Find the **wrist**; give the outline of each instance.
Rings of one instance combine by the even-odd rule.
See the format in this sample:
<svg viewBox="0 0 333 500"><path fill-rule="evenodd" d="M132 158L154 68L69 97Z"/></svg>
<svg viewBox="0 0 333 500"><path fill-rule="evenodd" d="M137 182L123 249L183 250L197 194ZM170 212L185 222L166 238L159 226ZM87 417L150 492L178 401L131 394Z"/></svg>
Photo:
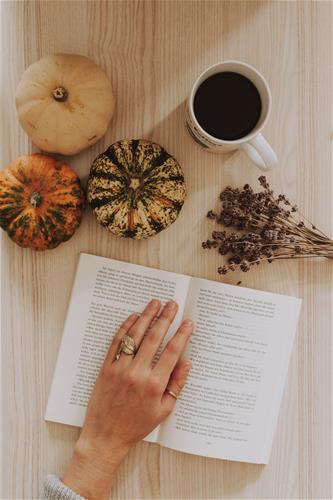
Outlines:
<svg viewBox="0 0 333 500"><path fill-rule="evenodd" d="M98 443L91 443L85 439L80 437L76 444L69 464L62 478L63 483L82 496L90 500L99 499L97 500L107 499L115 476L116 471L129 450L123 446L99 446Z"/></svg>

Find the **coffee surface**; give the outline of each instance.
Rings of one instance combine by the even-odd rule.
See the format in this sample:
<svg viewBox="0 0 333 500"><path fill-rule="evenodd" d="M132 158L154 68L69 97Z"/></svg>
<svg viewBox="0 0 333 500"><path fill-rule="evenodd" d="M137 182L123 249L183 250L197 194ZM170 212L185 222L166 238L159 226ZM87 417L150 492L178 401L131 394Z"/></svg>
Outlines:
<svg viewBox="0 0 333 500"><path fill-rule="evenodd" d="M193 106L196 118L202 128L211 135L219 139L232 141L242 138L252 131L258 122L261 114L261 99L258 91L254 84L247 78L240 74L233 72L222 72L211 76L200 85L195 95Z"/></svg>

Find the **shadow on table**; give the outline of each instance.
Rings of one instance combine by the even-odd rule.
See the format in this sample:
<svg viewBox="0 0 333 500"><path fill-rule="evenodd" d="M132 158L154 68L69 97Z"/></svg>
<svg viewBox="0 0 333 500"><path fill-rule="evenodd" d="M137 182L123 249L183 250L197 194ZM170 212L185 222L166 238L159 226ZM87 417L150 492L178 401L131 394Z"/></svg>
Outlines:
<svg viewBox="0 0 333 500"><path fill-rule="evenodd" d="M181 103L162 119L145 133L143 138L159 143L169 152L175 156L186 173L186 170L196 166L195 164L201 163L202 168L206 168L202 171L208 179L207 180L209 184L209 175L212 170L208 167L216 165L217 158L221 166L233 156L238 150L223 154L216 154L210 152L200 145L191 137L190 133L187 129L185 121L185 114L186 98Z"/></svg>
<svg viewBox="0 0 333 500"><path fill-rule="evenodd" d="M227 184L240 185L237 181L239 174L239 164L246 161L245 157L241 158L242 153L235 151L224 154L218 154L210 152L195 142L188 132L185 123L185 112L186 100L184 100L161 120L144 134L144 138L159 143L171 154L175 157L183 169L187 190L187 197L176 223L157 236L161 241L161 245L169 249L169 260L174 256L173 262L177 264L177 256L183 255L185 247L188 258L189 268L173 268L174 271L189 274L193 273L193 268L190 264L192 257L200 264L203 258L201 243L209 237L211 231L216 227L205 217L209 209L217 209L219 204L218 200L219 194ZM172 249L168 245L172 232L176 233L172 239ZM215 260L211 254L209 261L213 269ZM209 278L209 273L205 277Z"/></svg>

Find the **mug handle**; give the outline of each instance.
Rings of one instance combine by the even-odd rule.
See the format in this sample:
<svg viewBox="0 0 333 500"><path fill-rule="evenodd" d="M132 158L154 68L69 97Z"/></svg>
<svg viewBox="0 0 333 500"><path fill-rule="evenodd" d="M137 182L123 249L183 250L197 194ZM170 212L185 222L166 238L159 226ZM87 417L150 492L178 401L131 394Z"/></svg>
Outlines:
<svg viewBox="0 0 333 500"><path fill-rule="evenodd" d="M260 133L248 142L241 144L241 148L247 155L256 165L259 168L263 171L267 171L277 166L278 160L276 155L274 151L266 140L261 133Z"/></svg>

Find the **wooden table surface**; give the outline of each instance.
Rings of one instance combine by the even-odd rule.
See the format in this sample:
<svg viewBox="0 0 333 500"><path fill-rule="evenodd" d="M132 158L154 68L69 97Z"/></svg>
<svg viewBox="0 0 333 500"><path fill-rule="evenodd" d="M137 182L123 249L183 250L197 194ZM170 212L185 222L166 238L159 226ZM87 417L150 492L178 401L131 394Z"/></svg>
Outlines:
<svg viewBox="0 0 333 500"><path fill-rule="evenodd" d="M3 498L32 499L41 496L44 473L63 471L79 432L77 428L43 422L43 417L60 341L76 263L81 251L191 275L234 283L241 278L244 286L303 297L303 308L269 465L263 466L209 459L176 452L146 443L138 443L120 468L112 499L277 498L331 498L332 437L331 374L332 352L332 263L327 261L288 261L260 266L250 273L219 278L215 270L222 260L216 253L202 250L200 245L212 229L212 222L204 218L208 209L216 207L219 192L227 185L255 184L260 171L240 152L227 156L213 155L202 150L188 137L183 124L184 102L195 78L205 67L221 60L238 59L254 65L265 75L271 87L273 99L271 118L264 132L279 156L279 168L267 175L276 191L284 192L297 202L307 217L327 233L332 233L332 2L172 1L121 1L117 2L53 1L2 1L2 71L5 123L3 130L2 166L19 155L36 150L17 122L14 99L15 89L25 68L45 54L59 51L86 54L106 70L112 81L117 99L117 108L112 124L105 137L93 147L68 161L85 181L92 160L111 143L122 138L147 138L160 143L178 159L184 169L189 195L179 219L172 227L153 238L142 242L117 239L101 228L87 210L81 227L70 241L53 250L39 253L19 248L4 235L2 244L3 418Z"/></svg>

